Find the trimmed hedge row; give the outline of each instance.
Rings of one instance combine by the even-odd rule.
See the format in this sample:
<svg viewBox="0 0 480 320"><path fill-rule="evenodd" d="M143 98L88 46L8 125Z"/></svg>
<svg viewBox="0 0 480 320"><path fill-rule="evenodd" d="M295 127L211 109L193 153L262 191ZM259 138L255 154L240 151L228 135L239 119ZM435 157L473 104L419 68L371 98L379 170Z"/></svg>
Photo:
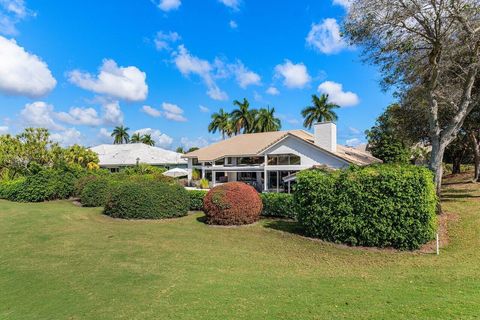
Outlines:
<svg viewBox="0 0 480 320"><path fill-rule="evenodd" d="M207 193L207 191L199 190L190 190L188 191L190 202L190 210L193 211L203 211L204 203L204 199Z"/></svg>
<svg viewBox="0 0 480 320"><path fill-rule="evenodd" d="M261 197L263 205L262 215L266 217L273 217L282 218L295 219L296 215L294 206L293 195L284 193L262 193Z"/></svg>
<svg viewBox="0 0 480 320"><path fill-rule="evenodd" d="M112 186L105 206L104 213L114 218L131 219L156 219L180 217L187 215L189 208L189 196L186 190L181 186L177 184L160 183L157 181L146 179L142 181L125 181Z"/></svg>
<svg viewBox="0 0 480 320"><path fill-rule="evenodd" d="M316 170L309 170L298 173L296 189L294 197L298 220L308 235L328 241L358 246L392 247L402 249L415 249L434 238L436 227L436 197L432 173L426 168L404 165L377 165L362 168L354 167L343 170L331 172Z"/></svg>

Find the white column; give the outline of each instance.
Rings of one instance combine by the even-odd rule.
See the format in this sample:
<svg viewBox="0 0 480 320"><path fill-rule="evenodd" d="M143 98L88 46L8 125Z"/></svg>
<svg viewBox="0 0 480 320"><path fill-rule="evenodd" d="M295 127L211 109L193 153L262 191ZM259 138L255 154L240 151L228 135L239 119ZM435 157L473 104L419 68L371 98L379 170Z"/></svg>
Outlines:
<svg viewBox="0 0 480 320"><path fill-rule="evenodd" d="M268 179L267 173L268 158L266 153L264 156L264 191L268 191Z"/></svg>
<svg viewBox="0 0 480 320"><path fill-rule="evenodd" d="M279 171L277 171L277 193L279 193Z"/></svg>
<svg viewBox="0 0 480 320"><path fill-rule="evenodd" d="M216 185L216 172L212 170L212 182L214 188Z"/></svg>

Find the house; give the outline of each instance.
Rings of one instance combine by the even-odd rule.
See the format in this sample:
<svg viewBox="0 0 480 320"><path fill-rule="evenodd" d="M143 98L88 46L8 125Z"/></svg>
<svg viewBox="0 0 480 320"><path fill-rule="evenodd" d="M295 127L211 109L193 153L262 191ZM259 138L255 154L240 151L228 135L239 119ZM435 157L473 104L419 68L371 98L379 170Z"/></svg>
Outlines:
<svg viewBox="0 0 480 320"><path fill-rule="evenodd" d="M382 162L365 151L357 150L348 146L337 145L337 131L336 126L333 122L315 123L313 135L303 130L295 130L238 135L184 155L188 162L189 182L195 169L201 172L201 177L209 180L213 186L222 183L234 181L241 181L251 184L260 191L273 191L278 192L289 191L292 179L285 182L284 178L293 176L296 172L318 166L326 166L334 169L343 168L353 164L362 166Z"/></svg>
<svg viewBox="0 0 480 320"><path fill-rule="evenodd" d="M110 169L112 172L117 171L122 167L133 166L142 163L154 166L164 167L168 169L179 167L180 168L187 168L187 160L183 159L181 154L168 150L140 143L134 143L130 144L103 144L89 149L98 154L100 167Z"/></svg>

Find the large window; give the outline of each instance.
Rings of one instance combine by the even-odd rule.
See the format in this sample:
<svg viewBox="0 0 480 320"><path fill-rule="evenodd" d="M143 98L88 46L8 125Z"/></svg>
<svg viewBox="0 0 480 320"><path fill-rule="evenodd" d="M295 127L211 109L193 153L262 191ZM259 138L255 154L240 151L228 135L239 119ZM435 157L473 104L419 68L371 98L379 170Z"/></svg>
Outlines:
<svg viewBox="0 0 480 320"><path fill-rule="evenodd" d="M239 157L241 158L237 158L237 165L241 166L254 165L259 165L263 164L264 160L264 158L262 157Z"/></svg>
<svg viewBox="0 0 480 320"><path fill-rule="evenodd" d="M291 154L287 154L289 155L269 155L268 158L268 165L273 166L296 165L300 165L301 163L301 159L299 156Z"/></svg>

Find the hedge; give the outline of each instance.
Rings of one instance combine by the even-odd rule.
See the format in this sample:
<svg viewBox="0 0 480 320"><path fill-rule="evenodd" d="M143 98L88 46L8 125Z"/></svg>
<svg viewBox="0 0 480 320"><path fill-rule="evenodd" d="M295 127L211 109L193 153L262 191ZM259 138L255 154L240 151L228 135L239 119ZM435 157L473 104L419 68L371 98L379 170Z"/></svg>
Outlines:
<svg viewBox="0 0 480 320"><path fill-rule="evenodd" d="M179 217L184 216L188 213L189 207L189 196L186 190L178 184L161 183L153 180L145 180L131 181L127 180L116 184L112 187L105 206L104 213L112 217L127 219L155 219Z"/></svg>
<svg viewBox="0 0 480 320"><path fill-rule="evenodd" d="M210 190L204 199L204 207L207 224L224 225L241 225L254 223L259 219L262 208L262 202L258 193L252 186L239 182L231 182L217 186Z"/></svg>
<svg viewBox="0 0 480 320"><path fill-rule="evenodd" d="M295 219L296 215L294 207L293 195L285 193L262 193L261 196L263 207L262 215L266 217L273 217L282 218Z"/></svg>
<svg viewBox="0 0 480 320"><path fill-rule="evenodd" d="M107 200L108 195L110 191L111 184L106 178L93 176L85 182L80 195L80 201L82 206L89 207L100 207L105 205Z"/></svg>
<svg viewBox="0 0 480 320"><path fill-rule="evenodd" d="M189 190L188 192L190 200L190 210L193 211L202 211L203 209L204 199L207 193L207 191L199 190Z"/></svg>
<svg viewBox="0 0 480 320"><path fill-rule="evenodd" d="M316 170L309 170L298 173L296 189L294 197L298 220L308 235L333 242L359 246L392 247L400 249L417 249L423 244L433 239L436 231L436 197L432 173L426 168L404 165L375 165L363 168L353 167L348 169L331 172Z"/></svg>

